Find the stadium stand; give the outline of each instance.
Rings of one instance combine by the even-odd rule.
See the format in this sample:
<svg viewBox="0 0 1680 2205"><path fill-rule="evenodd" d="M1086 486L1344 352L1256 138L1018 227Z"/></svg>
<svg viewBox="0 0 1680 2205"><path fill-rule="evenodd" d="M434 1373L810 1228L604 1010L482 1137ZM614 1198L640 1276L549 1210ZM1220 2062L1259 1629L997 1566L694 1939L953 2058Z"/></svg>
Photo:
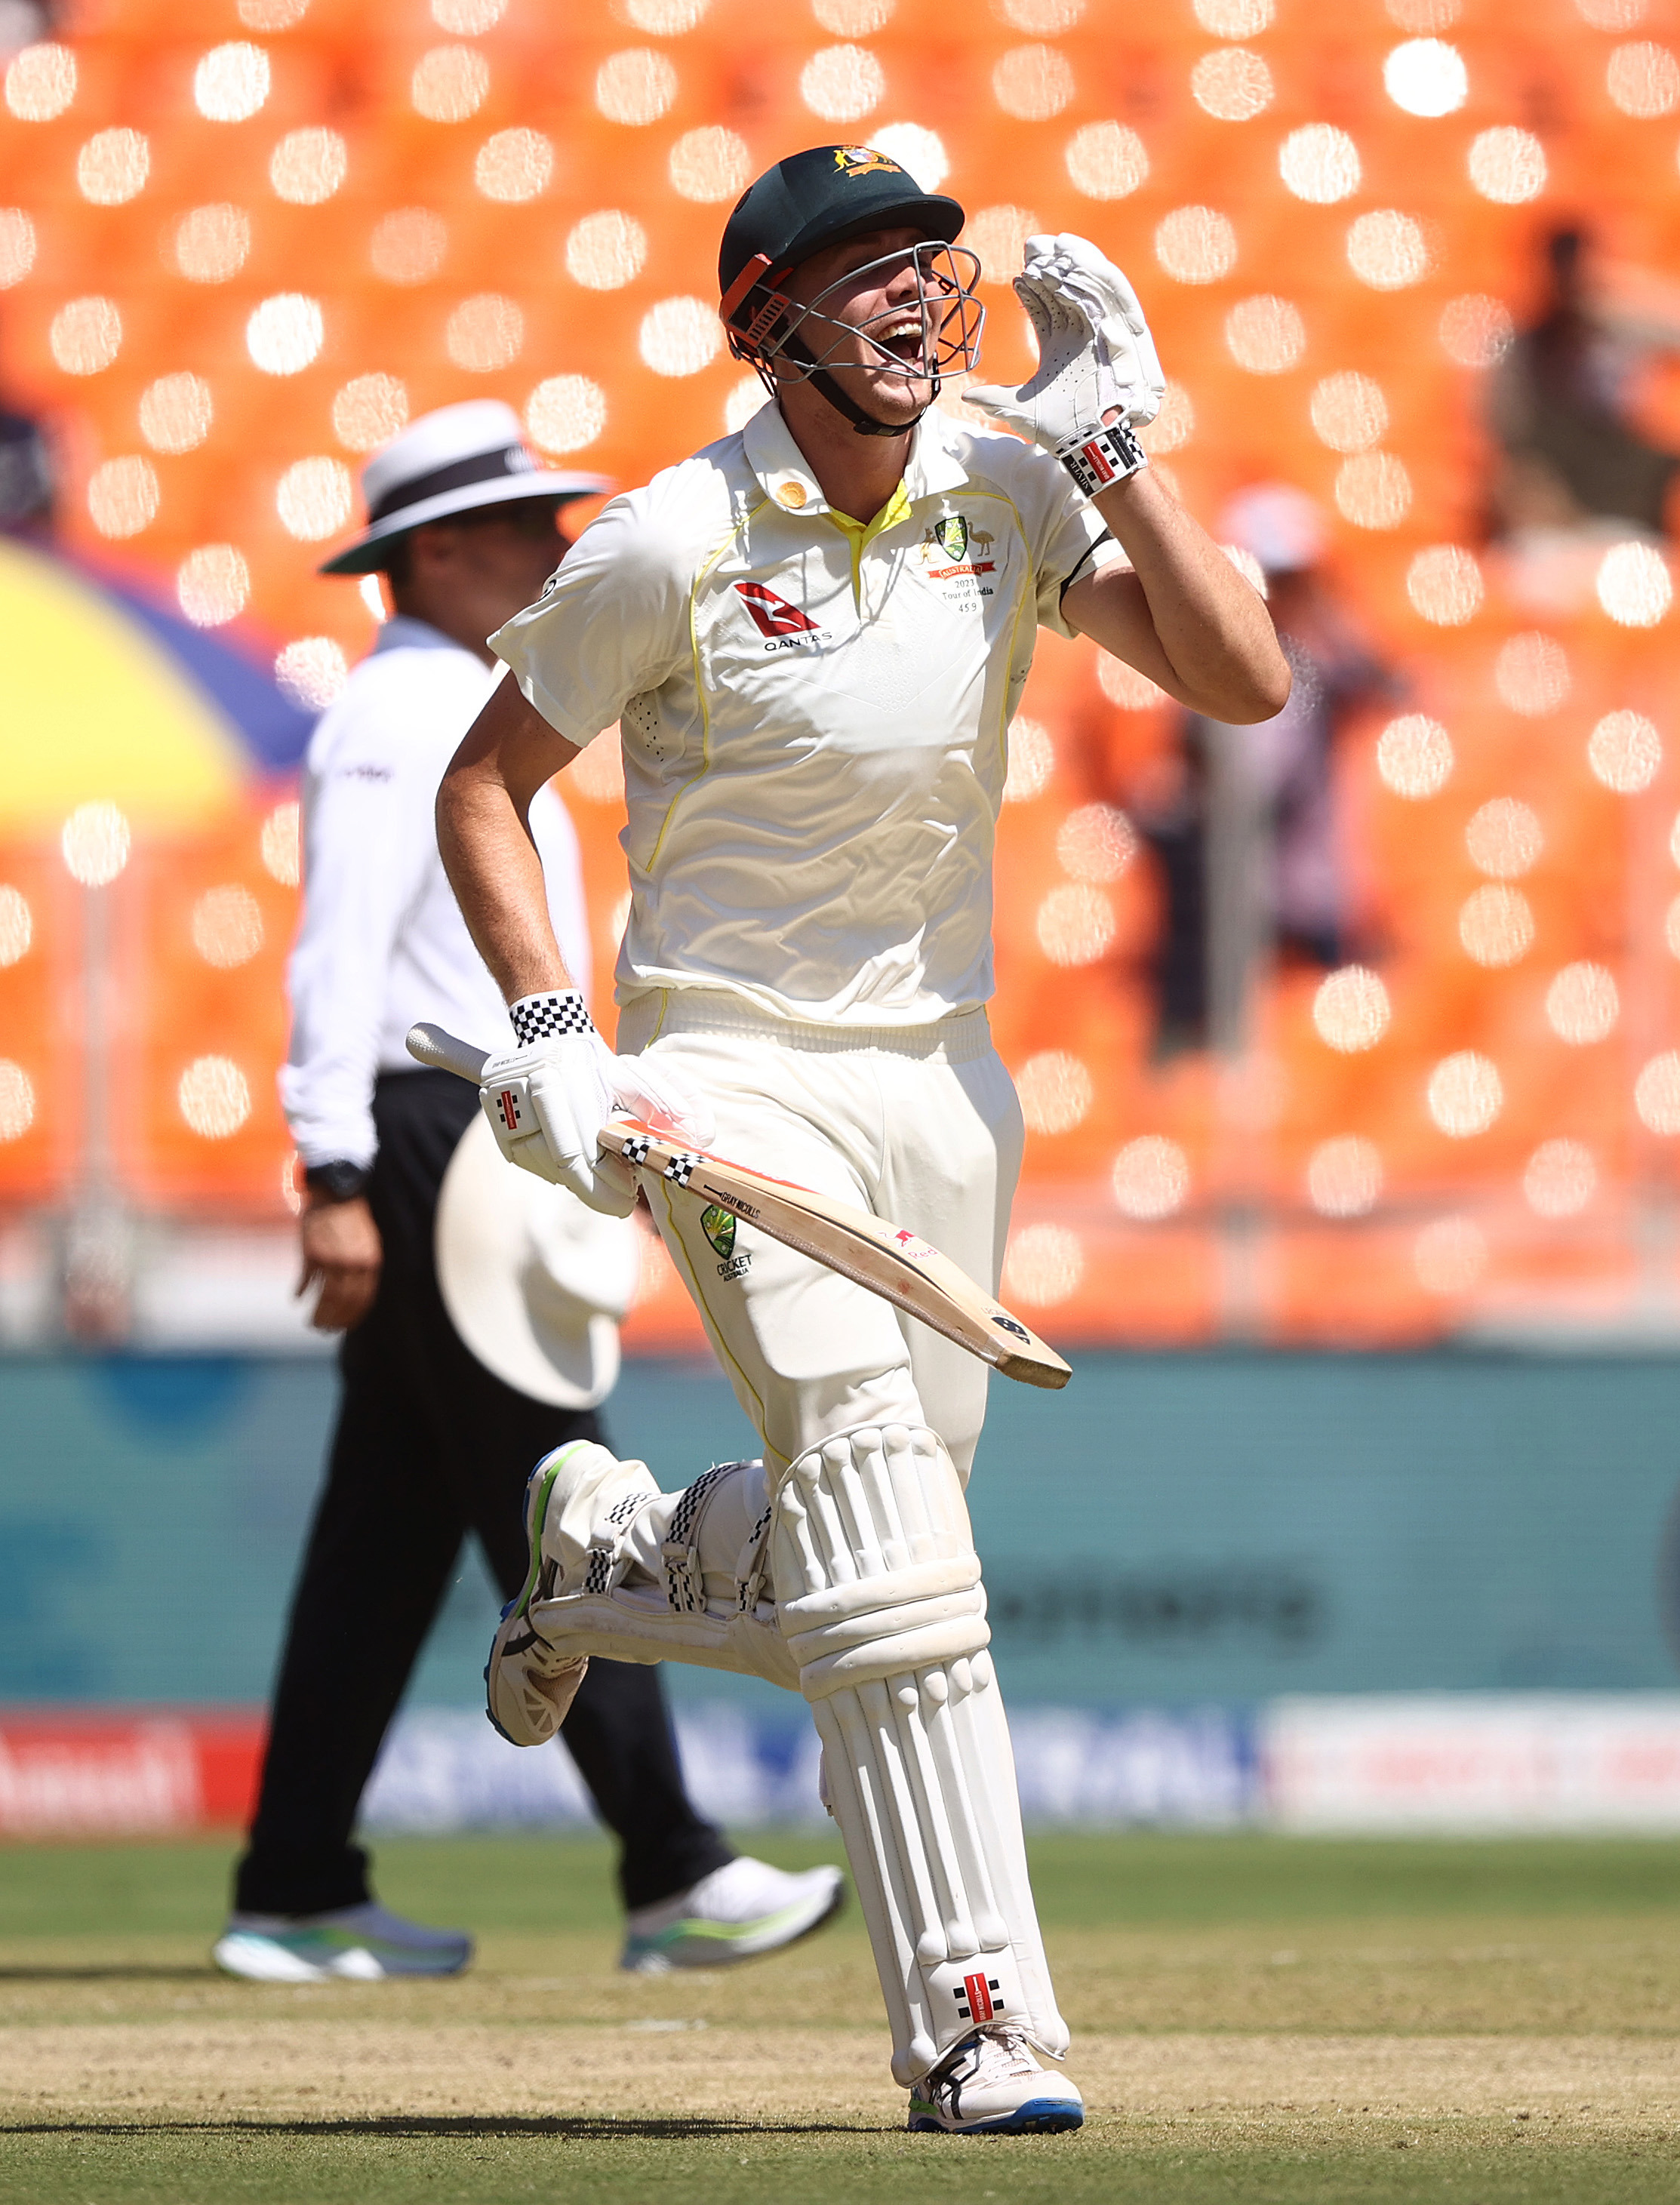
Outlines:
<svg viewBox="0 0 1680 2205"><path fill-rule="evenodd" d="M1350 0L1331 21L1299 0L1171 0L1149 12L1088 0L998 0L956 17L938 0L622 0L558 10L512 0L95 0L62 40L11 57L0 127L0 366L21 400L58 424L63 538L173 589L188 619L260 647L316 705L372 633L366 602L313 568L351 520L360 455L419 411L485 392L518 404L538 447L633 483L745 418L757 389L723 351L712 305L717 229L742 183L781 150L834 134L879 143L964 199L987 277L989 378L1028 372L1028 336L1006 282L1030 229L1084 230L1134 273L1178 395L1152 437L1159 463L1204 519L1249 482L1295 482L1331 515L1332 579L1404 680L1405 702L1345 735L1337 771L1360 888L1361 964L1337 975L1269 974L1242 1062L1152 1061L1142 966L1162 916L1158 883L1113 792L1171 740L1169 714L1078 645L1046 638L1017 723L998 848L997 1029L1028 1112L1027 1174L1006 1290L1067 1340L1401 1341L1561 1310L1597 1322L1675 1296L1675 1251L1648 1220L1672 1214L1680 1105L1675 999L1680 915L1673 702L1680 666L1666 547L1608 538L1579 585L1540 610L1509 556L1486 544L1486 373L1533 306L1545 231L1578 219L1606 262L1659 271L1679 247L1680 10L1672 0ZM116 897L127 1031L120 1169L133 1203L163 1214L281 1215L285 1137L273 1094L296 879L277 786L253 770L246 796L206 828L140 835ZM0 894L0 1202L60 1203L74 1174L74 1108L56 1109L80 908L49 835L5 829ZM624 898L619 788L605 740L569 776L606 986ZM633 1339L692 1338L675 1281L653 1265ZM1652 436L1680 437L1680 377L1655 366L1641 398ZM23 948L5 915L12 893L35 917Z"/></svg>

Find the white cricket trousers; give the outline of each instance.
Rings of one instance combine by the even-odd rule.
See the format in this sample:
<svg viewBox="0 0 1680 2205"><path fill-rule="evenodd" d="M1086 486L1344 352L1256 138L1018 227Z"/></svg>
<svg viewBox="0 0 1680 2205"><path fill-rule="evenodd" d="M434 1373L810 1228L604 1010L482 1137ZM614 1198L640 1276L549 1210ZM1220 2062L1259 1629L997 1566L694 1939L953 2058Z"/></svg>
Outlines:
<svg viewBox="0 0 1680 2205"><path fill-rule="evenodd" d="M618 1049L671 1062L702 1089L715 1114L718 1155L874 1213L926 1239L982 1286L997 1292L1022 1142L1021 1109L980 1009L918 1028L855 1030L775 1020L735 997L682 990L639 998L621 1018ZM985 1418L986 1365L882 1299L737 1220L728 1253L707 1238L696 1200L662 1183L649 1192L660 1234L699 1310L715 1353L761 1439L771 1477L818 1441L861 1425L925 1425L941 1436L965 1483ZM712 1217L718 1240L729 1244L731 1223Z"/></svg>
<svg viewBox="0 0 1680 2205"><path fill-rule="evenodd" d="M893 2075L913 2083L989 2017L1004 2015L1058 2057L1069 2041L1054 1999L1032 1900L1007 1725L992 1667L980 1573L962 1495L984 1418L986 1367L876 1295L663 1181L649 1191L661 1233L701 1313L712 1346L763 1441L766 1471L728 1479L690 1526L679 1495L646 1508L630 1533L643 1573L676 1606L674 1556L700 1573L711 1628L765 1628L742 1588L768 1487L767 1560L779 1662L791 1662L821 1737L827 1798L850 1861L893 2033ZM664 1059L691 1078L716 1112L718 1154L877 1214L915 1232L995 1292L1022 1147L1022 1114L980 1011L909 1032L775 1025L733 1002L681 993L621 1020L620 1047ZM757 1669L790 1683L778 1663Z"/></svg>

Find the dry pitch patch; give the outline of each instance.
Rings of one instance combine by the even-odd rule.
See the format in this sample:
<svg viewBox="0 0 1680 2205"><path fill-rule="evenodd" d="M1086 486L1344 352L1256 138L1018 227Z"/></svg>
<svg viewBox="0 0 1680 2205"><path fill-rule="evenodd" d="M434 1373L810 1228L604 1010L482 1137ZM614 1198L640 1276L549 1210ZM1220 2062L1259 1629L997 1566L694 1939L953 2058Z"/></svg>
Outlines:
<svg viewBox="0 0 1680 2205"><path fill-rule="evenodd" d="M645 1982L616 1974L594 1855L563 1892L530 1880L560 1849L391 1850L386 1895L446 1918L427 1878L456 1881L455 1911L491 1921L475 1972L451 1984L289 1988L231 1985L206 1971L201 1935L122 1930L180 1870L180 1909L215 1908L216 1856L129 1852L116 1904L99 1898L98 1854L0 1855L12 1893L42 1880L30 1917L59 1933L0 1941L0 2199L39 2201L406 2200L837 2200L1009 2199L1267 2200L1671 2201L1680 2193L1680 1918L1606 1857L1603 1891L1533 1888L1528 1913L1381 1905L1407 1893L1373 1848L1249 1856L1184 1840L1176 1882L1170 1841L1112 1840L1106 1847L1042 1851L1049 1936L1092 2119L1077 2137L964 2142L903 2135L903 2097L888 2083L878 1995L857 1917L778 1959L730 1976ZM1327 1871L1352 1856L1352 1885L1324 1918ZM551 1919L533 1935L512 1925L545 1906Z"/></svg>

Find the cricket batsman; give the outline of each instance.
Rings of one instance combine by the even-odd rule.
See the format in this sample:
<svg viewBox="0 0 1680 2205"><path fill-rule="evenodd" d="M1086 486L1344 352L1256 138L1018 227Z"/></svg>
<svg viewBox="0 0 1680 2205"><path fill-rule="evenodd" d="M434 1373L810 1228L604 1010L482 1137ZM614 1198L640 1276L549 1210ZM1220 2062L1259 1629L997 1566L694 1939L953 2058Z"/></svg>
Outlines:
<svg viewBox="0 0 1680 2205"><path fill-rule="evenodd" d="M1142 312L1125 276L1082 238L1034 237L1016 287L1039 338L1039 368L1019 390L969 385L965 399L1014 434L980 433L932 409L943 378L975 367L983 316L961 209L870 148L828 145L783 159L750 187L729 218L720 254L721 312L732 349L763 378L770 401L743 428L606 506L534 603L489 639L510 669L461 746L438 793L439 845L469 929L508 1000L519 1048L486 1066L484 1103L511 1160L621 1213L636 1199L628 1168L598 1149L608 1118L653 1094L683 1139L903 1224L996 1289L1022 1138L1014 1090L989 1038L991 868L1009 734L1040 627L1087 636L1209 719L1256 722L1281 709L1290 680L1261 599L1150 471L1135 433L1159 408L1165 381ZM1066 2053L1026 1868L1016 1781L963 1494L986 1406L985 1368L849 1281L661 1180L650 1192L657 1224L764 1450L673 1492L593 1441L575 1441L539 1463L528 1490L529 1578L499 1626L486 1674L491 1720L519 1744L552 1737L588 1657L683 1660L763 1675L808 1699L824 1747L825 1786L866 1915L913 2129L1024 2133L1078 2127L1081 2093L1038 2058ZM615 720L623 729L632 904L617 973L619 1060L596 1034L555 942L527 811L545 782Z"/></svg>

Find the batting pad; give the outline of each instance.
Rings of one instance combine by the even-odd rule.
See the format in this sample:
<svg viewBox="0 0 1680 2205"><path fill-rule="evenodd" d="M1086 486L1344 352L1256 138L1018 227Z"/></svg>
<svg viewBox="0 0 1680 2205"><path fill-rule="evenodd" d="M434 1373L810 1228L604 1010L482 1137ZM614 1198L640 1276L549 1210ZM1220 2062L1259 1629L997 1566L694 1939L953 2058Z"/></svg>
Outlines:
<svg viewBox="0 0 1680 2205"><path fill-rule="evenodd" d="M894 2037L894 2078L909 2086L977 2024L995 2019L1018 2023L1052 2056L1066 2051L1069 2034L1055 2006L1028 1876L1012 1752L990 1655L980 1571L960 1482L944 1444L929 1429L897 1426L860 1429L828 1440L793 1462L777 1495L770 1549L779 1620L824 1744L828 1792L865 1913Z"/></svg>
<svg viewBox="0 0 1680 2205"><path fill-rule="evenodd" d="M723 1480L761 1472L759 1464L720 1465L681 1492L663 1495L643 1462L619 1460L598 1444L569 1450L556 1477L544 1522L538 1589L528 1608L529 1621L546 1643L562 1651L645 1664L671 1659L764 1678L795 1691L797 1677L760 1571L757 1541L740 1550L731 1536L725 1553L708 1551L708 1506Z"/></svg>

